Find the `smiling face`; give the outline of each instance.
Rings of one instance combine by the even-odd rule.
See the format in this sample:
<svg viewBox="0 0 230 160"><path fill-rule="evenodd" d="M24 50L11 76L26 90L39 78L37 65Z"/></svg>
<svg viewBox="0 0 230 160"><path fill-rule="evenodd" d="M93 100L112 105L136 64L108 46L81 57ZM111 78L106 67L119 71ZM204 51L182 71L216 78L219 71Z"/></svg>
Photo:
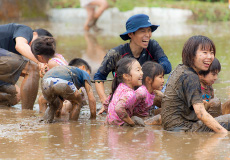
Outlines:
<svg viewBox="0 0 230 160"><path fill-rule="evenodd" d="M211 64L214 59L214 51L210 50L212 51L209 50L201 49L200 45L198 49L196 52L196 56L194 58L194 64L193 68L197 73L202 70L203 71L207 71L209 68Z"/></svg>
<svg viewBox="0 0 230 160"><path fill-rule="evenodd" d="M131 39L131 42L129 43L133 43L132 44L137 46L138 47L143 48L147 48L149 43L149 41L152 35L152 31L150 27L146 27L148 28L142 28L138 29L135 33L130 33L128 34Z"/></svg>
<svg viewBox="0 0 230 160"><path fill-rule="evenodd" d="M164 83L164 74L160 74L162 75L157 75L154 79L152 83L152 85L151 85L153 90L160 90L161 91L163 87Z"/></svg>
<svg viewBox="0 0 230 160"><path fill-rule="evenodd" d="M142 81L143 75L142 68L139 62L137 61L135 61L132 65L130 72L130 74L126 76L128 77L126 82L127 82L126 84L131 88L133 88L137 86L141 86L142 85Z"/></svg>

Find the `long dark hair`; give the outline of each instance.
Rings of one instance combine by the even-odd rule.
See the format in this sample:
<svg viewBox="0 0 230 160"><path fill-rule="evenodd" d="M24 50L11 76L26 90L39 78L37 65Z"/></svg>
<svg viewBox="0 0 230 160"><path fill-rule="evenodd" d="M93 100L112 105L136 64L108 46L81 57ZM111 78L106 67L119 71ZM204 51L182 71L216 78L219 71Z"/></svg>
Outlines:
<svg viewBox="0 0 230 160"><path fill-rule="evenodd" d="M145 81L146 77L148 77L154 80L155 77L159 75L163 75L162 74L164 75L164 71L163 67L159 64L155 62L151 61L149 61L145 62L142 66L143 76L142 82L145 86Z"/></svg>
<svg viewBox="0 0 230 160"><path fill-rule="evenodd" d="M48 58L52 58L54 56L56 48L56 43L54 38L52 37L46 36L43 36L39 37L35 40L33 42L31 46L32 53L34 54L37 59L37 55L42 55Z"/></svg>
<svg viewBox="0 0 230 160"><path fill-rule="evenodd" d="M132 68L132 64L137 61L135 58L123 58L121 59L117 62L115 72L115 76L112 83L112 91L110 101L112 100L113 95L119 84L123 82L123 74L130 74L130 72Z"/></svg>
<svg viewBox="0 0 230 160"><path fill-rule="evenodd" d="M194 59L196 55L197 50L201 47L201 49L212 51L213 51L215 56L216 50L215 46L212 40L205 36L199 35L196 36L193 36L188 39L184 45L182 52L182 58L183 64L189 67L193 67L194 65Z"/></svg>

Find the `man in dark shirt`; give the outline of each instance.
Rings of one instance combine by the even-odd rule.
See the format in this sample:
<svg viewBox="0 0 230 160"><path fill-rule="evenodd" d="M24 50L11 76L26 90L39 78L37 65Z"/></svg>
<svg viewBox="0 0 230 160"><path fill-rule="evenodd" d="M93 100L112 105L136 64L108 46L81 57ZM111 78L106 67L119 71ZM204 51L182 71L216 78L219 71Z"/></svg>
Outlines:
<svg viewBox="0 0 230 160"><path fill-rule="evenodd" d="M29 27L21 24L9 23L11 24L0 25L0 86L0 98L1 104L10 106L18 103L20 99L18 95L19 90L16 91L15 85L21 75L25 78L23 79L20 89L21 100L22 102L22 109L32 109L37 95L38 90L39 78L39 69L44 68L44 64L40 63L34 56L31 51L30 45L37 37L42 36L53 36L49 32L43 29L39 29L33 30ZM6 98L13 96L13 100Z"/></svg>
<svg viewBox="0 0 230 160"><path fill-rule="evenodd" d="M110 72L115 72L115 67L118 60L124 57L132 57L137 59L141 65L147 61L153 61L157 62L162 65L166 74L171 73L171 64L168 59L163 50L157 41L150 39L153 33L158 27L158 25L152 25L150 21L148 16L144 14L138 14L129 18L126 24L126 32L119 36L124 40L130 39L130 43L127 43L114 48L110 50L106 55L100 67L94 77L95 81L99 80L99 83L95 83L96 89L102 104L105 102L107 96L105 95L103 82L100 82L100 80L105 80ZM104 109L103 106L99 114L105 110Z"/></svg>

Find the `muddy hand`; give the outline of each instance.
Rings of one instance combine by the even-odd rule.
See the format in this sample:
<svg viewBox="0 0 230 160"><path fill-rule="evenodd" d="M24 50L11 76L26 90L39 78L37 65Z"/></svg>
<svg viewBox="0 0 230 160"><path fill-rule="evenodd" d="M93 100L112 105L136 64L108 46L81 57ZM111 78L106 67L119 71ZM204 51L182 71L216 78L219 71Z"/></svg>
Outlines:
<svg viewBox="0 0 230 160"><path fill-rule="evenodd" d="M102 107L98 113L98 115L103 113L105 110L104 106L102 106Z"/></svg>
<svg viewBox="0 0 230 160"><path fill-rule="evenodd" d="M40 72L39 73L41 78L43 78L43 77L45 74L49 69L48 64L41 63L39 64Z"/></svg>
<svg viewBox="0 0 230 160"><path fill-rule="evenodd" d="M145 124L142 118L136 116L132 116L131 118L135 124L140 126L145 127Z"/></svg>

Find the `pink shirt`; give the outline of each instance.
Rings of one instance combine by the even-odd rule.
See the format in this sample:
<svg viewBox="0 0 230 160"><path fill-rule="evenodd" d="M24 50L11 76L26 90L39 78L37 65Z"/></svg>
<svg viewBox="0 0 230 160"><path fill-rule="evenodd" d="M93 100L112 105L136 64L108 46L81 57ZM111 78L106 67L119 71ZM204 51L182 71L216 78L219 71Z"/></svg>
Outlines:
<svg viewBox="0 0 230 160"><path fill-rule="evenodd" d="M120 83L116 90L110 103L109 104L108 109L108 113L106 119L107 124L120 125L121 125L125 122L122 119L125 117L124 110L127 112L130 117L133 115L134 103L135 105L136 98L135 91L127 86L125 83Z"/></svg>
<svg viewBox="0 0 230 160"><path fill-rule="evenodd" d="M68 63L65 59L61 54L55 53L55 57L50 59L49 61L54 61L59 65L68 65Z"/></svg>
<svg viewBox="0 0 230 160"><path fill-rule="evenodd" d="M142 85L142 86L138 88L135 92L136 93L136 97L137 101L136 100L134 111L134 115L135 115L143 117L149 116L149 110L153 104L153 102L155 97L154 93L152 94L149 93L146 87L147 86Z"/></svg>

